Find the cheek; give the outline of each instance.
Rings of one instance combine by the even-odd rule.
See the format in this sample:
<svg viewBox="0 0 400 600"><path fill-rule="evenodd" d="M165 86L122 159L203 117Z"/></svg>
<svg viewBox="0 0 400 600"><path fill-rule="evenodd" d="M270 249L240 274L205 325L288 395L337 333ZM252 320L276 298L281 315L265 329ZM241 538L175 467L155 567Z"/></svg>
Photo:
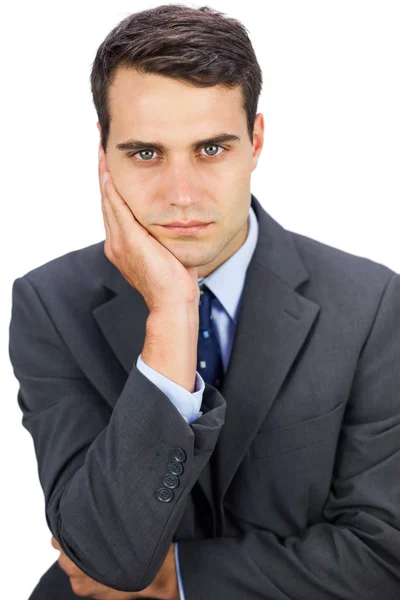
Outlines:
<svg viewBox="0 0 400 600"><path fill-rule="evenodd" d="M220 169L218 173L218 185L223 187L227 193L236 197L241 196L243 199L243 192L248 189L250 184L251 170L249 165L244 158L242 161L238 157L236 160L227 162Z"/></svg>
<svg viewBox="0 0 400 600"><path fill-rule="evenodd" d="M234 177L226 177L223 182L223 187L221 190L220 196L224 199L223 201L226 208L226 213L230 215L230 220L235 223L243 220L244 216L249 210L251 196L250 183L250 179L247 173L243 170L235 173Z"/></svg>

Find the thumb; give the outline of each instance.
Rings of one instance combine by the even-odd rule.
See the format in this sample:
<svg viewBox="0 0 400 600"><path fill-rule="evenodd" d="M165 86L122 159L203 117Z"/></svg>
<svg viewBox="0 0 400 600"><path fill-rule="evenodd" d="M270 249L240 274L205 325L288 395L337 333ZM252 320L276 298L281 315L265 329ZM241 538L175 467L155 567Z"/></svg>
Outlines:
<svg viewBox="0 0 400 600"><path fill-rule="evenodd" d="M189 275L193 292L194 294L194 298L199 298L200 296L200 291L198 283L198 268L196 267L187 267L186 269Z"/></svg>
<svg viewBox="0 0 400 600"><path fill-rule="evenodd" d="M193 282L197 285L198 275L198 268L196 267L187 267L187 270Z"/></svg>

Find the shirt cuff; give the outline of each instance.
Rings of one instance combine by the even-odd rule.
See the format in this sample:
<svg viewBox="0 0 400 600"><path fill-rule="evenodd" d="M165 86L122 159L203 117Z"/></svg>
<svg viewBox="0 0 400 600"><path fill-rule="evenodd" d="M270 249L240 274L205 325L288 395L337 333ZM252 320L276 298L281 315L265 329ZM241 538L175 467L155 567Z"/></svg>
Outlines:
<svg viewBox="0 0 400 600"><path fill-rule="evenodd" d="M197 419L203 414L200 408L202 402L203 394L205 387L205 383L200 374L196 370L195 391L192 393L155 370L145 363L142 359L140 353L136 364L137 368L160 389L163 393L167 395L170 400L181 414L184 419L190 424Z"/></svg>

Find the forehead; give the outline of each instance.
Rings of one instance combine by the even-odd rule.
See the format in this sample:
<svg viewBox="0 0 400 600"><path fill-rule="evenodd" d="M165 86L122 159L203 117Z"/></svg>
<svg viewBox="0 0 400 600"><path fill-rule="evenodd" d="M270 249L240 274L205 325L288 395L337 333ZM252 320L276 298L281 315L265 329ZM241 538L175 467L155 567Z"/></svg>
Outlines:
<svg viewBox="0 0 400 600"><path fill-rule="evenodd" d="M242 107L242 92L240 87L229 89L221 85L200 88L179 80L158 74L140 73L132 69L119 68L109 89L110 131L116 137L123 136L133 128L139 135L141 130L148 135L153 131L165 133L188 130L193 138L197 131L200 138L206 127L210 132L238 129L240 123L246 127L245 116Z"/></svg>

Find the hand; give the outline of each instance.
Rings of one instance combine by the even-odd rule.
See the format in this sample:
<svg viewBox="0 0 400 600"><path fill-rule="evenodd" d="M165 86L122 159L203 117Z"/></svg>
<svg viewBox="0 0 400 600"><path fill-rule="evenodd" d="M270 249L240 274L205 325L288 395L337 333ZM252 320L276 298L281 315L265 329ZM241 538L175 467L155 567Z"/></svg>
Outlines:
<svg viewBox="0 0 400 600"><path fill-rule="evenodd" d="M101 156L98 171L102 202L102 209L106 233L106 239L104 247L106 257L117 267L128 282L141 293L148 307L150 312L161 312L185 304L198 305L200 294L197 277L198 273L195 267L185 268L179 260L138 222L131 210L117 191L108 170L105 154L100 145L99 151ZM104 174L109 175L106 184L103 178Z"/></svg>
<svg viewBox="0 0 400 600"><path fill-rule="evenodd" d="M58 542L53 536L51 540L52 547L60 551L58 562L61 569L69 576L72 590L76 595L97 600L133 600L139 598L166 600L180 600L179 589L177 579L175 558L174 551L174 544L171 545L162 567L150 586L138 592L125 592L116 590L99 583L88 576L81 570L66 556Z"/></svg>

